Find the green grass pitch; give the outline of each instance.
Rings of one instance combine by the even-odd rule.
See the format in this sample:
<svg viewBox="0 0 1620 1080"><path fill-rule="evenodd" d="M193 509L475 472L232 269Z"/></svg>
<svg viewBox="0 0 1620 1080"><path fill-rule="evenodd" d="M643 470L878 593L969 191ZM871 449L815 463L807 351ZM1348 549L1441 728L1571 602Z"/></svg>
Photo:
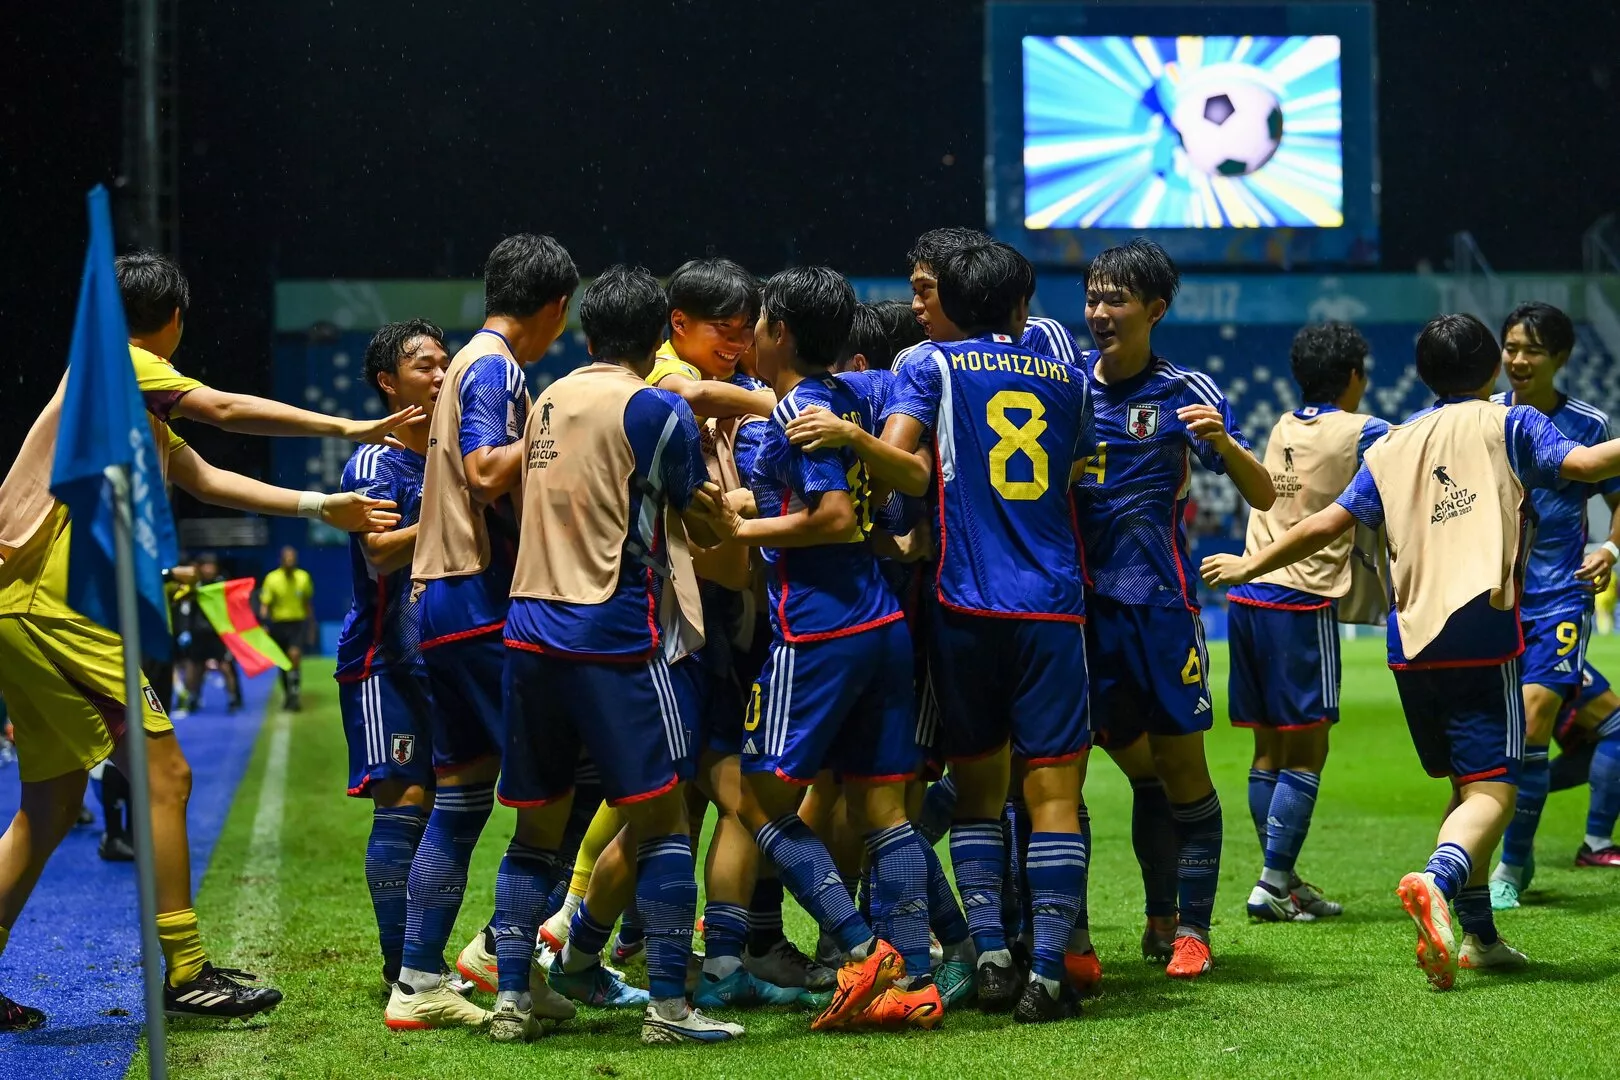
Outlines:
<svg viewBox="0 0 1620 1080"><path fill-rule="evenodd" d="M1105 995L1074 1021L1030 1029L967 1009L953 1012L935 1033L812 1035L806 1014L768 1011L734 1015L749 1027L744 1041L719 1048L642 1048L638 1013L588 1010L560 1032L527 1046L498 1046L468 1030L395 1034L385 1029L373 919L361 873L369 804L344 798L345 750L329 668L310 664L304 712L285 720L291 737L280 740L286 785L279 809L263 778L276 769L278 717L270 717L201 890L198 906L212 957L268 976L287 993L281 1009L249 1026L171 1028L171 1069L186 1078L654 1077L1051 1076L1082 1074L1107 1077L1453 1075L1480 1068L1502 1076L1595 1076L1613 1073L1613 1006L1620 998L1620 940L1611 921L1620 874L1571 867L1587 807L1585 788L1552 796L1539 836L1539 872L1525 908L1498 918L1502 933L1535 961L1528 973L1496 977L1463 973L1453 993L1432 993L1413 962L1414 933L1392 892L1399 876L1425 862L1448 793L1444 783L1424 778L1410 744L1378 639L1345 642L1343 712L1300 870L1346 906L1344 917L1312 924L1250 925L1242 906L1261 864L1245 796L1251 736L1225 725L1221 700L1208 750L1226 814L1224 860L1214 929L1215 971L1194 984L1174 984L1139 958L1141 883L1129 844L1129 788L1103 755L1095 756L1087 790L1095 831L1090 893L1091 926L1105 970ZM497 861L509 834L507 811L499 809L478 851L452 954L489 914ZM1592 645L1593 661L1613 674L1620 669L1620 638L1601 638ZM814 940L809 919L790 903L789 931L804 946ZM1225 650L1215 649L1213 685L1225 690ZM144 1075L144 1050L130 1075Z"/></svg>

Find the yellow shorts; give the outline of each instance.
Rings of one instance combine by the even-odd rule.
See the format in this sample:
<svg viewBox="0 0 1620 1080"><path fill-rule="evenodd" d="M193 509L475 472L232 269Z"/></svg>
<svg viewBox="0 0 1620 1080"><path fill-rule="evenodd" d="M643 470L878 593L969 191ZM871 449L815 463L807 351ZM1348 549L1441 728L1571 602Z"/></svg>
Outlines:
<svg viewBox="0 0 1620 1080"><path fill-rule="evenodd" d="M0 690L11 719L22 781L35 783L93 767L108 758L125 729L123 653L120 636L85 619L57 619L20 615L0 615ZM149 733L169 733L174 729L158 698L142 677L143 723Z"/></svg>

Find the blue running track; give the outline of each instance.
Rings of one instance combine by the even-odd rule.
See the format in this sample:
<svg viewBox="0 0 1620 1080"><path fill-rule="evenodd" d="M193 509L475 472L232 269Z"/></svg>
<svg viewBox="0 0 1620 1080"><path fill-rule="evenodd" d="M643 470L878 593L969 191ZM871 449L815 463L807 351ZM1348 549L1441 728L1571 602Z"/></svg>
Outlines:
<svg viewBox="0 0 1620 1080"><path fill-rule="evenodd" d="M33 1032L0 1036L0 1078L114 1080L125 1076L141 1029L143 1010L133 864L102 862L97 853L102 818L92 789L85 794L96 815L96 824L74 829L52 858L0 957L0 991L47 1013L48 1025ZM199 887L252 753L276 679L272 673L242 683L246 707L233 717L224 714L222 689L211 680L203 695L209 706L175 723L193 771L194 783L188 814L194 890ZM0 829L11 820L21 788L15 764L0 770Z"/></svg>

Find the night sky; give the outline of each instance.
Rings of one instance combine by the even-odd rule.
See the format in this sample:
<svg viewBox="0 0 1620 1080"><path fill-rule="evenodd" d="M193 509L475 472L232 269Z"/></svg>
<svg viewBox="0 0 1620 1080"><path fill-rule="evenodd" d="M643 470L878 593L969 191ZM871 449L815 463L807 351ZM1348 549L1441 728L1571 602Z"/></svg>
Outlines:
<svg viewBox="0 0 1620 1080"><path fill-rule="evenodd" d="M827 262L853 275L900 275L910 239L932 225L983 223L983 5L962 0L676 3L648 0L447 3L280 0L272 4L184 0L181 35L181 261L193 281L194 304L178 366L226 390L268 392L270 283L277 277L474 277L492 243L509 231L549 231L565 242L586 275L617 259L642 263L662 274L693 254L724 253L765 274L787 262ZM1384 269L1407 270L1423 258L1442 265L1453 231L1471 228L1498 269L1576 270L1581 230L1620 202L1620 7L1592 0L1540 5L1499 0L1378 4L1379 108ZM86 20L86 4L36 5L6 21L7 85L0 103L0 215L7 244L0 312L11 345L0 369L0 461L9 461L64 363L85 244L84 190L116 178L121 150L121 3L101 2L110 23ZM209 459L257 474L269 458L263 444L206 432L194 440Z"/></svg>

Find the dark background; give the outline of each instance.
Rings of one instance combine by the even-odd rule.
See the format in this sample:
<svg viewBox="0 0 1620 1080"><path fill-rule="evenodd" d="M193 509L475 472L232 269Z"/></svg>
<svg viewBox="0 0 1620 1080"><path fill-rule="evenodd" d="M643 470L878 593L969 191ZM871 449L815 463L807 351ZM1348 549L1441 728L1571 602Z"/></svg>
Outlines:
<svg viewBox="0 0 1620 1080"><path fill-rule="evenodd" d="M184 1L181 11L181 257L195 295L178 366L220 389L269 393L270 287L277 277L474 277L492 243L513 230L554 232L587 274L622 259L665 273L692 254L725 253L764 273L788 261L827 262L853 275L902 275L908 242L928 226L983 222L983 5L965 0L672 3L662 0L397 4L362 0ZM1576 270L1581 230L1620 202L1620 7L1595 0L1389 1L1377 5L1384 269L1409 270L1421 259L1443 266L1453 231L1471 229L1498 269ZM118 176L121 140L122 4L80 1L13 12L0 33L8 54L0 108L0 220L5 240L0 301L0 462L9 462L64 365L85 244L84 190ZM185 433L209 459L259 476L269 456L264 443L187 425Z"/></svg>

